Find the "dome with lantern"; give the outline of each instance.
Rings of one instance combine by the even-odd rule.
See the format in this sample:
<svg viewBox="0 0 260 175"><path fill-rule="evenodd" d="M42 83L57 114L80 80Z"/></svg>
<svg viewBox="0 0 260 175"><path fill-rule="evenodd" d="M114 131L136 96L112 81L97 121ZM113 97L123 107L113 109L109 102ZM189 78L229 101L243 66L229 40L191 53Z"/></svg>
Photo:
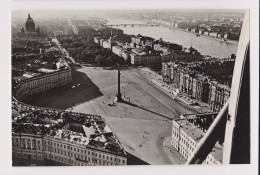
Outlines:
<svg viewBox="0 0 260 175"><path fill-rule="evenodd" d="M27 32L35 32L35 24L32 18L31 17L29 13L28 16L28 17L25 23L25 28Z"/></svg>

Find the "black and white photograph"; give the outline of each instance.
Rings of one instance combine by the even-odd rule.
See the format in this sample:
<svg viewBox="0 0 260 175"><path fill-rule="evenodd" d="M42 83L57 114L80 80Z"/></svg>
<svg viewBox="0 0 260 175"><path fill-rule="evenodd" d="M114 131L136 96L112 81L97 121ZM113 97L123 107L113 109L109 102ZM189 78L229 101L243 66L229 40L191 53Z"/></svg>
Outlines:
<svg viewBox="0 0 260 175"><path fill-rule="evenodd" d="M259 120L259 113L252 110L252 99L256 93L252 91L252 82L259 82L257 77L252 78L251 64L259 63L259 58L250 56L252 52L250 38L258 35L251 34L252 10L245 8L225 8L221 9L206 8L167 8L105 9L101 7L72 9L59 7L10 9L10 47L9 63L11 88L9 91L11 95L10 106L10 122L1 123L11 127L9 131L11 156L10 166L14 169L24 167L31 169L38 167L85 167L84 171L93 166L112 166L131 167L154 165L165 165L179 167L194 165L205 167L214 165L218 167L235 165L246 166L255 163L255 153L252 149L255 142L255 125L251 123Z"/></svg>

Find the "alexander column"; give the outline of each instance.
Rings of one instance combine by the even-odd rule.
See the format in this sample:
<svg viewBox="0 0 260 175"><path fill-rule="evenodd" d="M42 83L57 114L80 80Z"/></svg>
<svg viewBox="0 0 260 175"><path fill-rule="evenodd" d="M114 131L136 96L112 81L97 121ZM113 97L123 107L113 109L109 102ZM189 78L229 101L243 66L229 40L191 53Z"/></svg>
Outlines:
<svg viewBox="0 0 260 175"><path fill-rule="evenodd" d="M121 65L117 64L118 68L118 90L117 97L117 101L122 101L122 96L120 90L120 66Z"/></svg>

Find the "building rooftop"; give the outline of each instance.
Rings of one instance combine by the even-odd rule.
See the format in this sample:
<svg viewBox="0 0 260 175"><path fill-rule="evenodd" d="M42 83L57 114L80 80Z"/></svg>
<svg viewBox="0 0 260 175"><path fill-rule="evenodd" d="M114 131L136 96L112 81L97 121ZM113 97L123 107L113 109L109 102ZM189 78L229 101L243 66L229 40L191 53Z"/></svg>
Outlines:
<svg viewBox="0 0 260 175"><path fill-rule="evenodd" d="M190 137L195 141L198 143L202 137L203 137L205 133L200 129L196 127L196 126L191 123L190 123L185 119L182 119L178 120L174 120L180 125L181 129L182 130Z"/></svg>
<svg viewBox="0 0 260 175"><path fill-rule="evenodd" d="M226 85L222 84L218 84L217 86L222 89L229 90L230 90L230 87Z"/></svg>
<svg viewBox="0 0 260 175"><path fill-rule="evenodd" d="M13 65L12 69L13 73L13 79L15 84L17 84L24 80L35 77L50 73L65 69L69 69L69 65L68 64L65 60L64 58L54 58L56 57L50 58L46 58L42 57L44 58L33 59L29 60L21 69L20 66Z"/></svg>
<svg viewBox="0 0 260 175"><path fill-rule="evenodd" d="M200 82L208 81L208 78L207 77L200 74L196 74L196 76L195 76L197 80L202 81Z"/></svg>
<svg viewBox="0 0 260 175"><path fill-rule="evenodd" d="M65 141L84 146L95 147L96 149L100 149L104 151L125 155L125 152L123 148L109 126L107 124L101 116L92 115L72 112L28 106L15 101L13 101L13 113L12 129L13 133L22 134L42 135L48 137Z"/></svg>
<svg viewBox="0 0 260 175"><path fill-rule="evenodd" d="M216 144L213 148L211 153L210 153L215 159L221 163L222 163L223 153L223 146L218 143L216 143Z"/></svg>

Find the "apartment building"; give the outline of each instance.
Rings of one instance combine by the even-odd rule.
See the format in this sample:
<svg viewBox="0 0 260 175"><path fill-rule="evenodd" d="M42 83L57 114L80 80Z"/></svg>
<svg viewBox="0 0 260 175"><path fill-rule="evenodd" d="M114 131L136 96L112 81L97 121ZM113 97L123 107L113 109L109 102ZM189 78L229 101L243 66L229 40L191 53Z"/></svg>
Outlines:
<svg viewBox="0 0 260 175"><path fill-rule="evenodd" d="M215 111L219 111L224 105L228 99L230 95L230 87L226 85L220 84L216 81L212 81L211 83L210 81L209 92L209 97L208 102L210 105L212 110Z"/></svg>
<svg viewBox="0 0 260 175"><path fill-rule="evenodd" d="M180 92L186 93L189 96L202 102L208 103L213 111L219 111L223 106L228 99L230 95L230 88L228 85L222 84L217 81L211 79L211 77L204 74L204 75L190 69L187 70L178 64L177 64L173 62L168 62L170 63L162 63L162 73L165 81L176 84Z"/></svg>
<svg viewBox="0 0 260 175"><path fill-rule="evenodd" d="M205 135L205 133L217 115L217 113L207 113L205 114L191 114L183 115L179 118L181 119L173 120L172 125L172 131L171 144L173 147L175 149L187 160L191 155L194 151L201 138ZM212 151L206 158L204 162L204 164L221 164L222 160L223 146L218 143L216 143L216 144Z"/></svg>

